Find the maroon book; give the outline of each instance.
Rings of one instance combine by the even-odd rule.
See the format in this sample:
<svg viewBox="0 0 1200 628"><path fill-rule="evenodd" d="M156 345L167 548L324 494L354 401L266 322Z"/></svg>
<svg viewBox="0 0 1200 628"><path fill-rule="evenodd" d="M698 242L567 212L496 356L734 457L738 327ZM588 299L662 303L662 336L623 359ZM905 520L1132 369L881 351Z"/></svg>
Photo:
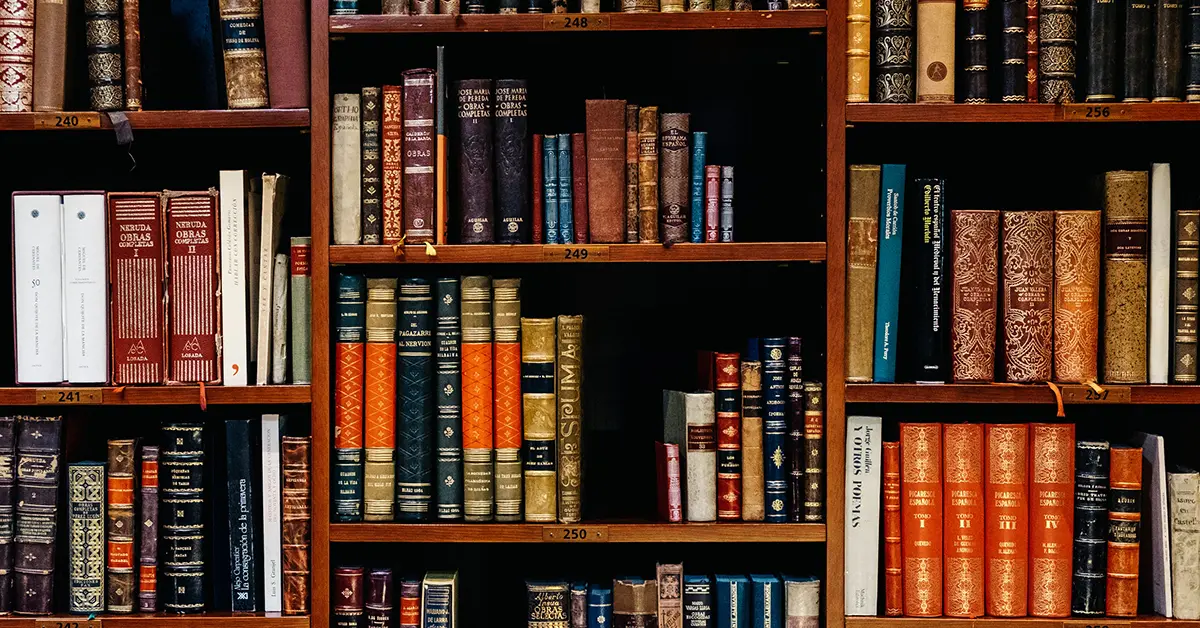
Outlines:
<svg viewBox="0 0 1200 628"><path fill-rule="evenodd" d="M543 159L542 134L533 134L532 177L532 244L543 244L543 201Z"/></svg>
<svg viewBox="0 0 1200 628"><path fill-rule="evenodd" d="M657 473L658 513L661 520L677 523L682 523L682 489L681 482L679 448L678 444L657 442L655 444Z"/></svg>
<svg viewBox="0 0 1200 628"><path fill-rule="evenodd" d="M405 239L406 244L435 243L435 203L437 187L437 176L435 164L435 112L436 72L431 69L414 69L403 72L403 91L402 100L403 122L403 169L402 186Z"/></svg>
<svg viewBox="0 0 1200 628"><path fill-rule="evenodd" d="M262 3L267 69L268 90L270 107L276 109L295 109L308 107L309 97L309 60L307 15L308 9L306 0L274 0Z"/></svg>
<svg viewBox="0 0 1200 628"><path fill-rule="evenodd" d="M170 357L169 383L219 383L221 377L218 348L220 298L219 293L220 273L217 252L218 230L216 189L202 192L165 192L170 306L169 316L168 353Z"/></svg>
<svg viewBox="0 0 1200 628"><path fill-rule="evenodd" d="M721 165L705 165L705 242L714 243L719 241L720 180Z"/></svg>
<svg viewBox="0 0 1200 628"><path fill-rule="evenodd" d="M573 202L574 231L575 229L574 244L583 244L588 243L589 230L587 158L587 145L585 133L571 133L572 154Z"/></svg>
<svg viewBox="0 0 1200 628"><path fill-rule="evenodd" d="M166 380L165 358L166 352L164 289L165 268L163 219L160 206L162 198L160 193L136 192L132 193L108 193L107 198L108 209L109 275L111 299L111 380L116 385L145 384L160 384Z"/></svg>

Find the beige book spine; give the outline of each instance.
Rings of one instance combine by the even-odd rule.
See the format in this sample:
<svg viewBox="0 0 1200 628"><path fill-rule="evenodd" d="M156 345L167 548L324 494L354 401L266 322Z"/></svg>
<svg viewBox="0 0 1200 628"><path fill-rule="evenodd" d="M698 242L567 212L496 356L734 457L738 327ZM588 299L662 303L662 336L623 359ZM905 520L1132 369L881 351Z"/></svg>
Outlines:
<svg viewBox="0 0 1200 628"><path fill-rule="evenodd" d="M66 0L37 0L35 13L36 17L33 42L33 111L63 111L64 105L65 66L68 21Z"/></svg>
<svg viewBox="0 0 1200 628"><path fill-rule="evenodd" d="M1107 173L1105 181L1104 296L1103 376L1106 383L1147 383L1147 342L1148 214L1148 173L1144 171L1116 171Z"/></svg>
<svg viewBox="0 0 1200 628"><path fill-rule="evenodd" d="M847 382L871 382L873 377L874 323L876 278L878 249L880 186L881 167L877 165L851 165L849 180L849 222L847 232L847 268L845 353Z"/></svg>
<svg viewBox="0 0 1200 628"><path fill-rule="evenodd" d="M955 18L956 4L951 0L917 0L917 102L950 103L955 102Z"/></svg>
<svg viewBox="0 0 1200 628"><path fill-rule="evenodd" d="M556 320L552 318L521 318L523 420L525 452L524 470L525 522L555 522L557 514L557 482L554 449L557 431L557 407L554 382L556 367Z"/></svg>
<svg viewBox="0 0 1200 628"><path fill-rule="evenodd" d="M761 375L762 363L757 361L742 361L741 369L742 403L742 474L741 478L742 520L747 521L763 521L765 517L765 488L763 448L763 429Z"/></svg>

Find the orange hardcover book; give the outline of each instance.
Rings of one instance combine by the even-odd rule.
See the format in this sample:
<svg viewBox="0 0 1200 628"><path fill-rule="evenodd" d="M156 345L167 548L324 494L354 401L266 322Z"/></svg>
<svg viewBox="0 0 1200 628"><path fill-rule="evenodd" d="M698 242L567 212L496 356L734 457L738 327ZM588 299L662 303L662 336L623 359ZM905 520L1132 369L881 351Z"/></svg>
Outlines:
<svg viewBox="0 0 1200 628"><path fill-rule="evenodd" d="M334 447L338 449L361 449L363 445L363 390L364 344L360 342L336 342L335 347L336 360L335 377L335 424Z"/></svg>
<svg viewBox="0 0 1200 628"><path fill-rule="evenodd" d="M901 468L901 499L903 578L904 591L903 600L904 616L935 617L942 615L942 537L943 525L941 457L941 425L934 423L925 424L901 423L900 428Z"/></svg>
<svg viewBox="0 0 1200 628"><path fill-rule="evenodd" d="M1075 426L1071 424L1030 424L1030 431L1030 548L1029 613L1038 617L1069 617L1071 609L1073 543Z"/></svg>
<svg viewBox="0 0 1200 628"><path fill-rule="evenodd" d="M986 550L986 611L988 615L1002 617L1022 617L1027 615L1027 599L1028 529L1029 515L1027 489L1028 445L1028 425L1002 425L988 424L986 430L986 484L985 488Z"/></svg>
<svg viewBox="0 0 1200 628"><path fill-rule="evenodd" d="M901 533L900 442L883 442L883 501L884 511L883 518L885 583L885 616L901 616L903 612L903 593Z"/></svg>
<svg viewBox="0 0 1200 628"><path fill-rule="evenodd" d="M1141 509L1142 469L1142 448L1113 446L1110 453L1109 528L1107 559L1106 611L1110 617L1131 617L1137 614Z"/></svg>
<svg viewBox="0 0 1200 628"><path fill-rule="evenodd" d="M945 506L944 530L945 575L944 582L945 614L951 617L975 618L984 615L984 525L985 517L983 476L984 426L979 424L949 424L944 426L944 494Z"/></svg>
<svg viewBox="0 0 1200 628"><path fill-rule="evenodd" d="M370 342L365 345L365 448L370 449L380 448L395 449L396 356L396 343L382 343Z"/></svg>

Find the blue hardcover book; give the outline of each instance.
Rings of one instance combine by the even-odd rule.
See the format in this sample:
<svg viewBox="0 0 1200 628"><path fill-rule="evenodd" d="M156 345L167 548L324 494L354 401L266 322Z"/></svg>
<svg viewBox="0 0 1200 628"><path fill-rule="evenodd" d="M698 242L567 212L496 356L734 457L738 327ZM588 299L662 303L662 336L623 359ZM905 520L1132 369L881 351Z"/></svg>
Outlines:
<svg viewBox="0 0 1200 628"><path fill-rule="evenodd" d="M435 341L436 387L436 429L434 434L436 457L436 518L443 520L459 520L463 518L463 472L461 366L461 319L459 278L438 278L436 289L436 304L437 312Z"/></svg>
<svg viewBox="0 0 1200 628"><path fill-rule="evenodd" d="M750 628L748 619L750 614L748 607L750 602L747 597L748 579L741 575L725 575L717 574L715 578L716 591L715 602L716 628Z"/></svg>
<svg viewBox="0 0 1200 628"><path fill-rule="evenodd" d="M612 588L591 585L589 589L588 606L588 628L611 628L612 624Z"/></svg>
<svg viewBox="0 0 1200 628"><path fill-rule="evenodd" d="M545 244L560 244L559 233L558 182L558 141L556 135L544 135L543 140L543 166L544 214L544 220Z"/></svg>
<svg viewBox="0 0 1200 628"><path fill-rule="evenodd" d="M896 372L896 347L898 328L899 293L901 273L901 260L905 173L905 164L884 164L882 168L877 282L876 299L874 367L874 383L894 383Z"/></svg>
<svg viewBox="0 0 1200 628"><path fill-rule="evenodd" d="M457 624L457 606L456 602L457 572L428 572L423 579L421 589L420 624L422 628L455 628Z"/></svg>
<svg viewBox="0 0 1200 628"><path fill-rule="evenodd" d="M572 158L571 135L567 133L557 135L557 163L559 231L559 244L574 244Z"/></svg>
<svg viewBox="0 0 1200 628"><path fill-rule="evenodd" d="M690 242L695 243L702 243L704 239L704 221L705 199L704 195L706 154L707 132L698 131L693 133L691 164L691 188L690 192L691 212L691 225Z"/></svg>
<svg viewBox="0 0 1200 628"><path fill-rule="evenodd" d="M684 628L714 628L713 611L712 580L707 576L702 575L698 576L685 575L683 585L683 600Z"/></svg>
<svg viewBox="0 0 1200 628"><path fill-rule="evenodd" d="M336 491L334 498L334 520L340 522L354 522L362 520L363 500L363 448L339 448L336 437L333 462ZM365 317L366 284L363 276L343 273L338 275L334 307L335 341L337 345L362 345L365 340ZM359 366L363 366L360 357Z"/></svg>
<svg viewBox="0 0 1200 628"><path fill-rule="evenodd" d="M396 336L397 340L399 381L399 420L397 440L396 487L397 519L401 521L428 521L432 497L433 449L430 445L434 424L434 409L433 308L432 289L428 278L401 279Z"/></svg>
<svg viewBox="0 0 1200 628"><path fill-rule="evenodd" d="M785 358L786 348L786 338L777 337L762 339L763 381L762 385L765 411L763 427L765 522L786 523L788 512L788 488L789 468L787 464L787 389L788 371Z"/></svg>
<svg viewBox="0 0 1200 628"><path fill-rule="evenodd" d="M786 610L782 593L782 586L779 578L772 575L750 574L750 580L753 602L753 628L782 628Z"/></svg>

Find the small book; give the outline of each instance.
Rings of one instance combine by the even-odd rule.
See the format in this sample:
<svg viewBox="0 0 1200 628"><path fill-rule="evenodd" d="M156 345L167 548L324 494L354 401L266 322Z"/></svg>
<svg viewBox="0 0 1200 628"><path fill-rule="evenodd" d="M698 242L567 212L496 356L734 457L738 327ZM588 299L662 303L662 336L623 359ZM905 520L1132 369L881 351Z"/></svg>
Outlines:
<svg viewBox="0 0 1200 628"><path fill-rule="evenodd" d="M680 470L679 446L672 443L655 442L656 455L658 516L660 520L675 523L682 523L682 496Z"/></svg>
<svg viewBox="0 0 1200 628"><path fill-rule="evenodd" d="M439 623L450 628L455 628L457 624L457 596L458 576L457 572L427 572L421 584L421 614L421 626L435 626Z"/></svg>
<svg viewBox="0 0 1200 628"><path fill-rule="evenodd" d="M292 237L290 241L291 343L291 371L293 384L309 384L312 380L312 352L311 329L312 289L311 266L311 237Z"/></svg>
<svg viewBox="0 0 1200 628"><path fill-rule="evenodd" d="M1113 617L1136 617L1137 610L1142 508L1141 498L1143 477L1142 448L1123 446L1113 446L1110 450L1110 467L1107 567L1106 615Z"/></svg>
<svg viewBox="0 0 1200 628"><path fill-rule="evenodd" d="M78 462L69 464L68 475L68 489L70 496L68 533L71 540L69 563L69 612L80 614L97 613L105 610L105 478L105 467L103 462ZM28 594L21 590L22 597Z"/></svg>
<svg viewBox="0 0 1200 628"><path fill-rule="evenodd" d="M568 626L569 614L569 585L564 582L526 582L526 590L528 606L527 624L528 628L551 628Z"/></svg>
<svg viewBox="0 0 1200 628"><path fill-rule="evenodd" d="M364 568L356 566L339 566L334 569L332 580L332 588L338 592L332 603L331 623L335 626L344 627L357 627L362 626L366 612L365 603L365 597Z"/></svg>
<svg viewBox="0 0 1200 628"><path fill-rule="evenodd" d="M271 322L271 369L270 380L271 384L287 384L288 362L288 314L289 262L287 254L276 254L274 259L272 283Z"/></svg>
<svg viewBox="0 0 1200 628"><path fill-rule="evenodd" d="M683 565L658 563L656 569L658 598L656 616L661 626L681 626L683 619L683 602L682 595Z"/></svg>
<svg viewBox="0 0 1200 628"><path fill-rule="evenodd" d="M13 612L23 615L50 615L54 607L55 544L57 532L57 503L62 435L62 418L22 416L17 421L16 466L19 471L16 484L18 499L16 504L13 577L13 590L25 593L14 597ZM103 562L98 562L97 568L101 582L95 592L95 599L103 599ZM96 487L97 514L102 513L102 479ZM103 523L97 520L99 527L97 558L103 554ZM103 466L97 468L102 474Z"/></svg>
<svg viewBox="0 0 1200 628"><path fill-rule="evenodd" d="M741 456L740 373L739 355L735 353L717 353L715 357L717 386L715 392L717 411L717 470L718 520L741 520L741 493L742 461Z"/></svg>
<svg viewBox="0 0 1200 628"><path fill-rule="evenodd" d="M266 385L275 369L272 361L275 336L278 326L274 320L273 307L275 294L276 256L281 235L281 227L286 204L289 176L276 174L263 174L263 200L261 204L260 237L257 254L259 259L258 266L257 322L256 371L255 384Z"/></svg>

